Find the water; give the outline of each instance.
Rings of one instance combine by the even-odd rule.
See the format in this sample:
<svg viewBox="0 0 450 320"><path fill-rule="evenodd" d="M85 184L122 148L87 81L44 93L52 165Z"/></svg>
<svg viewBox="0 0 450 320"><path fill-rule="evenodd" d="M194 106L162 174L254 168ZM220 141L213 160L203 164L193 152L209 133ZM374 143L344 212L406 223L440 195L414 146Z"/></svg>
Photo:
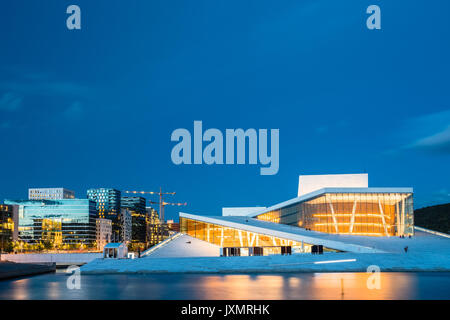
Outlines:
<svg viewBox="0 0 450 320"><path fill-rule="evenodd" d="M0 281L0 299L450 299L450 273L381 273L380 283L381 289L368 290L367 285L368 273L306 273L272 274L241 274L225 275L211 274L207 275L193 274L155 274L139 275L135 274L105 275L81 275L81 290L68 290L66 284L68 277L65 273L60 272L53 274L49 274L14 280Z"/></svg>

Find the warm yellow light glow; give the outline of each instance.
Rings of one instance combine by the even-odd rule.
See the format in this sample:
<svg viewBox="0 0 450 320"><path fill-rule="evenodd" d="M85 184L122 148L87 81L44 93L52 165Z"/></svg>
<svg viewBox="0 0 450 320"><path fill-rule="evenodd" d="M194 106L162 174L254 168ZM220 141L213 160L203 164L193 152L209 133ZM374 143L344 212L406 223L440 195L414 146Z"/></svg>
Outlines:
<svg viewBox="0 0 450 320"><path fill-rule="evenodd" d="M379 223L353 223L355 225L362 226L378 226L383 227L383 224ZM316 223L313 225L318 226L324 226L336 224L334 223ZM352 223L343 222L338 222L337 225L351 225ZM390 225L386 225L386 227L393 227Z"/></svg>
<svg viewBox="0 0 450 320"><path fill-rule="evenodd" d="M353 216L358 217L367 217L365 216L372 217L377 217L381 218L382 215L378 213L368 213L366 214L356 214ZM352 213L336 213L335 216L338 217L351 217L352 215ZM314 217L332 217L332 214L313 214ZM390 219L390 217L385 215L385 218Z"/></svg>

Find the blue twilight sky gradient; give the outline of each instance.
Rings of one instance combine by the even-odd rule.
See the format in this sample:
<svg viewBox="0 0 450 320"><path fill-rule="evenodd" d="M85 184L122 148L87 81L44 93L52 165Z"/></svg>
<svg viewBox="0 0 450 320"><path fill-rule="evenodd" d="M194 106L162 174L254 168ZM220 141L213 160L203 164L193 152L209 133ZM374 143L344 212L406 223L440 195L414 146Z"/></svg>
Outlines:
<svg viewBox="0 0 450 320"><path fill-rule="evenodd" d="M94 187L113 187L123 190L156 190L160 187L178 194L166 200L189 202L183 211L202 214L218 214L223 206L270 205L296 196L299 174L353 173L368 172L370 187L414 187L416 207L450 201L450 40L450 2L446 0L414 1L255 0L251 1L186 0L118 1L107 0L33 1L14 0L0 2L0 199L26 198L28 187L64 187L74 190L78 197L86 198L86 189ZM276 176L259 176L259 166L176 166L170 161L171 133L176 128L193 129L193 120L202 120L204 128L280 128L280 170ZM82 9L82 31L69 31L66 27L66 7L77 3ZM378 3L382 12L382 30L369 31L366 27L366 7ZM176 218L179 207L166 209L167 218Z"/></svg>

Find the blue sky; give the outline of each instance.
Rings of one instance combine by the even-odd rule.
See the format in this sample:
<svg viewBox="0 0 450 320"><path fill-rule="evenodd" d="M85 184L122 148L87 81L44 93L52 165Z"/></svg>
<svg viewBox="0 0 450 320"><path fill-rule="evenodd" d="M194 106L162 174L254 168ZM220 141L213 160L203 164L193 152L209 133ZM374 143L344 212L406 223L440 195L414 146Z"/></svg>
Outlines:
<svg viewBox="0 0 450 320"><path fill-rule="evenodd" d="M25 198L29 187L65 187L76 191L77 197L86 197L86 189L93 187L113 187L123 190L156 190L160 187L178 194L169 200L189 203L183 211L202 214L218 214L223 206L270 205L296 196L299 174L351 173L368 172L370 187L414 187L416 207L450 201L450 106L449 73L450 40L449 2L444 0L422 1L249 1L80 1L49 0L44 2L18 0L0 3L0 146L0 199ZM276 176L260 176L259 165L227 166L176 166L171 162L170 153L174 143L170 141L171 132L179 127L193 130L193 120L202 120L204 128L258 128L280 128L280 170ZM71 31L66 28L66 7L71 4L80 5L82 13L82 30ZM366 29L366 9L371 3L381 6L382 30ZM178 208L166 208L166 217L177 217Z"/></svg>

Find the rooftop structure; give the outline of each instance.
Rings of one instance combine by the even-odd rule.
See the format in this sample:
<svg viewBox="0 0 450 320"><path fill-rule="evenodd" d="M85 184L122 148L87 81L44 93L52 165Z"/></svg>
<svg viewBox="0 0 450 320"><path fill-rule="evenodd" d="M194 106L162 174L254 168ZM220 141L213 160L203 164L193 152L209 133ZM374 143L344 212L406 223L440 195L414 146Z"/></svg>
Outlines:
<svg viewBox="0 0 450 320"><path fill-rule="evenodd" d="M28 191L28 199L31 200L53 200L70 199L74 199L75 197L75 192L64 188L30 188Z"/></svg>
<svg viewBox="0 0 450 320"><path fill-rule="evenodd" d="M368 174L338 174L316 175L299 175L298 197L299 197L320 189L325 188L368 188Z"/></svg>
<svg viewBox="0 0 450 320"><path fill-rule="evenodd" d="M95 202L98 213L99 218L108 218L114 220L120 215L121 201L121 191L111 188L94 188L87 190L87 198Z"/></svg>

